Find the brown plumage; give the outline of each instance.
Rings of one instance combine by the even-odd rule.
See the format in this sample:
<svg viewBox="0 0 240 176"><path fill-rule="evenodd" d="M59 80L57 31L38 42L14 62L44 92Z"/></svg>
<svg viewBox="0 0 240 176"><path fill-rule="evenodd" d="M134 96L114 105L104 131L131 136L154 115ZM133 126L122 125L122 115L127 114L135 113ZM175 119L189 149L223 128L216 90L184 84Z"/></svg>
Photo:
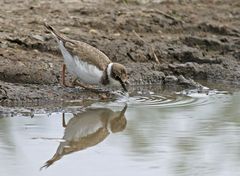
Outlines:
<svg viewBox="0 0 240 176"><path fill-rule="evenodd" d="M55 36L64 59L63 69L62 74L63 81L62 82L65 86L65 69L67 68L68 72L74 76L80 81L84 83L93 85L112 86L120 86L127 92L128 77L126 69L123 65L118 63L114 63L102 52L98 49L86 43L79 41L70 39L67 37L61 34L52 27L45 23L45 27ZM87 88L85 85L79 85L82 87Z"/></svg>
<svg viewBox="0 0 240 176"><path fill-rule="evenodd" d="M92 147L102 142L111 132L116 133L122 131L126 128L127 121L125 115L127 108L126 104L125 107L120 111L115 112L110 109L106 108L92 109L87 109L84 112L76 114L72 119L70 119L67 125L63 124L64 128L66 126L63 139L64 141L60 143L56 152L51 159L50 159L40 168L49 167L55 162L61 159L63 156ZM65 119L62 120L65 122Z"/></svg>
<svg viewBox="0 0 240 176"><path fill-rule="evenodd" d="M98 49L88 44L83 42L70 39L56 31L53 27L45 23L46 24L44 24L47 29L52 32L55 37L56 37L61 41L62 41L65 47L72 55L76 55L79 56L82 61L87 62L91 64L93 64L97 67L102 70L106 69L107 65L112 62L111 61L105 54Z"/></svg>

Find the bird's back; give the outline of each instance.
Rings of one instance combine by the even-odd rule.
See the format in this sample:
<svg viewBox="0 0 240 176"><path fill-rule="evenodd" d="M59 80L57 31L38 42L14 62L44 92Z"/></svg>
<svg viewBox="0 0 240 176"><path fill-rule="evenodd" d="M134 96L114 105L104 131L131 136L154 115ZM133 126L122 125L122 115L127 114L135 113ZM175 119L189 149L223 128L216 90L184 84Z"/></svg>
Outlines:
<svg viewBox="0 0 240 176"><path fill-rule="evenodd" d="M71 55L79 57L80 60L96 66L98 69L103 70L104 70L111 61L103 52L96 48L86 43L79 41L73 40L72 40L65 42L65 44L64 45Z"/></svg>

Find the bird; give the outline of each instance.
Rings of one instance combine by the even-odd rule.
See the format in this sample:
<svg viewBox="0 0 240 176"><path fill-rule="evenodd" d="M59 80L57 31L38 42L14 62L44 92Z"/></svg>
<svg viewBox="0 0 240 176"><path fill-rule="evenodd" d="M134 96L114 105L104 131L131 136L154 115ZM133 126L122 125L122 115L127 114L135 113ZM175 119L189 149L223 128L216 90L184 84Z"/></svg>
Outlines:
<svg viewBox="0 0 240 176"><path fill-rule="evenodd" d="M129 84L127 70L125 66L119 63L113 62L106 56L103 52L87 43L80 41L71 39L60 33L51 26L45 22L44 25L47 30L51 32L56 40L64 60L64 64L62 66L62 84L67 87L72 87L77 85L83 88L93 90L98 90L91 87L94 85L96 86L109 87L113 87L115 86L123 88L124 92L128 92L127 87ZM65 79L66 69L74 78L71 85L67 85Z"/></svg>
<svg viewBox="0 0 240 176"><path fill-rule="evenodd" d="M59 160L64 156L76 152L81 151L94 146L100 143L109 136L109 134L123 131L126 127L127 123L127 120L125 116L125 113L127 109L127 103L121 111L114 111L108 108L88 108L83 112L78 113L74 115L74 117L69 120L67 124L66 123L64 113L62 119L62 125L65 129L63 138L58 147L56 152L51 159L50 159L39 169L47 168Z"/></svg>

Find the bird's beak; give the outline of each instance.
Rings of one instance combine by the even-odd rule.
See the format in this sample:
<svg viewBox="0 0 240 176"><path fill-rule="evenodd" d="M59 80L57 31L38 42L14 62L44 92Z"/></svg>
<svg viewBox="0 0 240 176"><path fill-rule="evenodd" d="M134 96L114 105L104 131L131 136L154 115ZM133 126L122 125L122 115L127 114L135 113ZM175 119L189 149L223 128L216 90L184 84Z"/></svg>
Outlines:
<svg viewBox="0 0 240 176"><path fill-rule="evenodd" d="M120 83L125 92L128 92L125 82L124 82L119 78Z"/></svg>
<svg viewBox="0 0 240 176"><path fill-rule="evenodd" d="M125 83L122 82L121 84L125 92L128 92L127 88Z"/></svg>
<svg viewBox="0 0 240 176"><path fill-rule="evenodd" d="M125 91L128 92L128 90L130 83L127 79L124 83L125 87Z"/></svg>
<svg viewBox="0 0 240 176"><path fill-rule="evenodd" d="M116 79L117 80L119 81L121 85L125 92L128 92L126 85L126 82L123 82L121 78L117 76Z"/></svg>
<svg viewBox="0 0 240 176"><path fill-rule="evenodd" d="M121 118L122 116L123 118L126 111L128 106L127 107L127 103L122 110L119 117Z"/></svg>

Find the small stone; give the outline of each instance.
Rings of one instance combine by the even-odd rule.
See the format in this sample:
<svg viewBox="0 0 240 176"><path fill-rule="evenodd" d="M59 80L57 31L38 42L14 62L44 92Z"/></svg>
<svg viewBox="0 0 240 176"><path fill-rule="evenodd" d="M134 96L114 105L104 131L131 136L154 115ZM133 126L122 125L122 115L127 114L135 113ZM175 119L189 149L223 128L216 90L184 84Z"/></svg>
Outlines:
<svg viewBox="0 0 240 176"><path fill-rule="evenodd" d="M60 32L67 33L68 33L72 30L70 28L66 27L62 29L61 28Z"/></svg>
<svg viewBox="0 0 240 176"><path fill-rule="evenodd" d="M35 34L37 35L32 35L32 39L33 37L34 39L42 41L42 42L45 41L45 38L42 36Z"/></svg>
<svg viewBox="0 0 240 176"><path fill-rule="evenodd" d="M113 36L118 37L122 35L119 33L114 33Z"/></svg>
<svg viewBox="0 0 240 176"><path fill-rule="evenodd" d="M187 84L187 85L191 83L191 81L187 79L182 75L181 74L178 78L179 85L180 84Z"/></svg>
<svg viewBox="0 0 240 176"><path fill-rule="evenodd" d="M95 29L90 29L89 32L90 34L99 35L99 31Z"/></svg>
<svg viewBox="0 0 240 176"><path fill-rule="evenodd" d="M152 95L155 93L151 91L150 92L149 90L149 94Z"/></svg>
<svg viewBox="0 0 240 176"><path fill-rule="evenodd" d="M164 81L166 82L164 83L174 83L178 81L178 78L175 76L166 76Z"/></svg>

